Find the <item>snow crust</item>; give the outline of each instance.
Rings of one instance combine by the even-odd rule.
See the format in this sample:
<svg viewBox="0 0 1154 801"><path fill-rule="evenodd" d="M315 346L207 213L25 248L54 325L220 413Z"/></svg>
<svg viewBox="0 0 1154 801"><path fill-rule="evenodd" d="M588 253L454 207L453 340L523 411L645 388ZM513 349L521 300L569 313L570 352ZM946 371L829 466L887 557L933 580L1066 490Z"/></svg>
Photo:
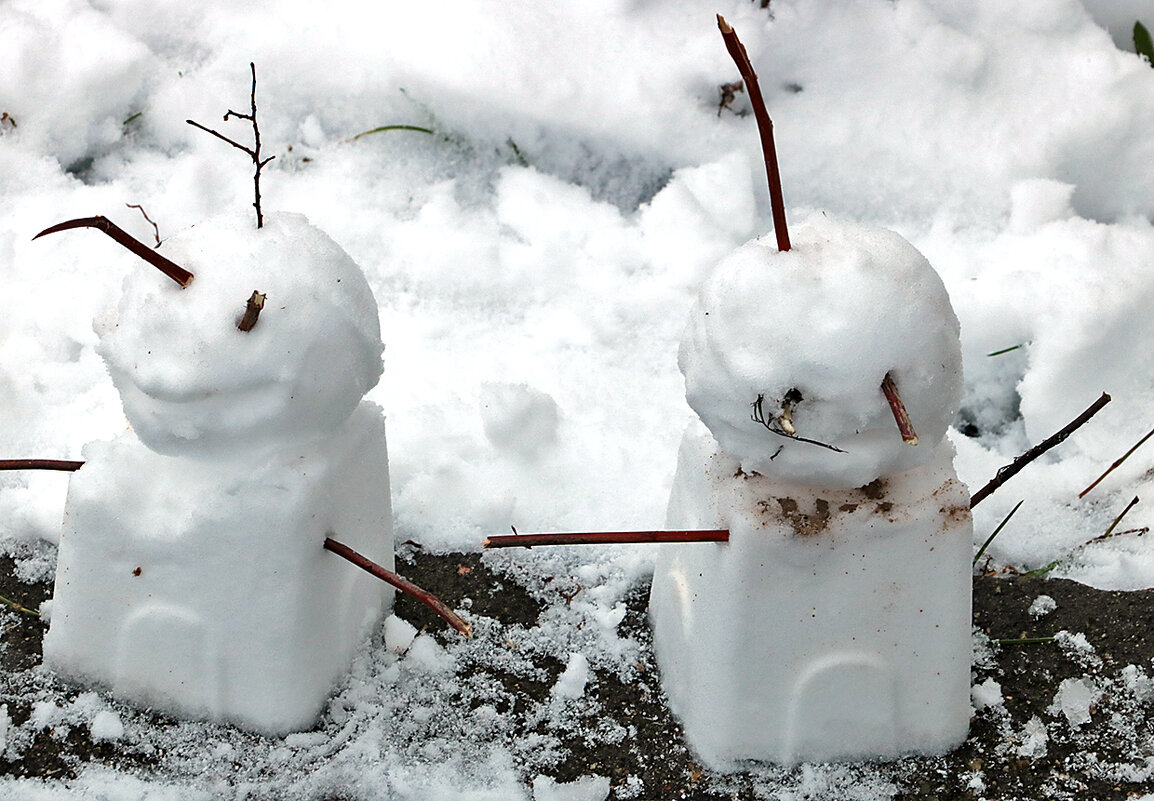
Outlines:
<svg viewBox="0 0 1154 801"><path fill-rule="evenodd" d="M739 460L743 470L803 483L848 488L927 462L956 415L963 387L958 324L943 283L920 252L894 232L834 221L819 212L792 232L793 249L779 253L772 237L754 239L723 260L705 282L682 341L678 363L685 376L687 401L710 429L724 451ZM880 386L888 372L892 375L923 447L904 444ZM776 419L788 404L797 438L782 437L782 423ZM800 437L843 450L838 454ZM756 410L765 424L750 418Z"/></svg>

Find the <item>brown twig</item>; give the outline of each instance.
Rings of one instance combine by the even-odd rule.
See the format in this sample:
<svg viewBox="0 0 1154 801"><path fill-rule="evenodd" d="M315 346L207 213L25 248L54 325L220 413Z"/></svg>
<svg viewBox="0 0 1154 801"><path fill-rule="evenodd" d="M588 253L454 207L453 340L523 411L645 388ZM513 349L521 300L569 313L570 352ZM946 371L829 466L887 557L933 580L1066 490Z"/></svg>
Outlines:
<svg viewBox="0 0 1154 801"><path fill-rule="evenodd" d="M537 546L593 544L629 544L695 542L725 542L729 540L729 530L691 530L683 531L582 532L530 534L498 535L486 538L482 544L482 548L521 547L531 548Z"/></svg>
<svg viewBox="0 0 1154 801"><path fill-rule="evenodd" d="M325 537L324 548L347 560L358 567L424 603L456 630L466 637L472 637L472 627L436 597L398 574L376 563L344 544L337 541L330 537Z"/></svg>
<svg viewBox="0 0 1154 801"><path fill-rule="evenodd" d="M242 318L237 325L238 329L243 332L247 332L251 331L257 322L264 305L267 295L254 290L247 302L245 312Z"/></svg>
<svg viewBox="0 0 1154 801"><path fill-rule="evenodd" d="M264 159L260 159L261 141L257 117L256 90L257 85L255 63L249 62L252 76L251 89L251 111L247 114L236 112L231 109L227 110L223 118L226 122L232 117L251 121L254 137L254 148L249 148L216 131L190 119L186 120L187 123L218 138L243 151L250 156L255 166L254 182L255 198L253 205L256 211L258 229L263 227L263 217L261 205L260 183L261 169L269 162L274 159L275 155Z"/></svg>
<svg viewBox="0 0 1154 801"><path fill-rule="evenodd" d="M727 50L735 63L746 86L759 129L769 188L772 215L779 251L787 251L791 249L786 220L781 180L773 134L773 123L768 114L755 72L744 47L733 30L719 13L716 18Z"/></svg>
<svg viewBox="0 0 1154 801"><path fill-rule="evenodd" d="M836 452L845 453L844 450L832 445L812 439L798 436L794 433L786 430L782 421L788 419L788 426L795 431L792 421L792 404L801 400L800 393L794 388L787 394L783 404L783 414L775 418L767 418L764 411L764 394L759 394L752 405L751 420L760 424L770 432L788 439L818 446ZM796 393L795 400L790 401L791 393Z"/></svg>
<svg viewBox="0 0 1154 801"><path fill-rule="evenodd" d="M126 207L139 210L147 222L151 224L154 230L154 236L156 240L156 248L160 247L162 243L159 234L159 229L157 225L149 216L142 206L138 204L126 204Z"/></svg>
<svg viewBox="0 0 1154 801"><path fill-rule="evenodd" d="M1099 398L1070 423L1058 432L1034 446L997 471L996 476L977 492L972 495L970 505L973 508L1021 470L1029 463L1048 450L1061 443L1105 406L1112 399L1104 391Z"/></svg>
<svg viewBox="0 0 1154 801"><path fill-rule="evenodd" d="M904 442L910 445L918 445L918 438L907 410L900 396L897 386L892 377L892 373L887 372L881 385L882 390L890 407Z"/></svg>
<svg viewBox="0 0 1154 801"><path fill-rule="evenodd" d="M1154 435L1154 429L1152 429L1124 454L1118 459L1103 473L1098 478L1079 494L1080 500L1091 491L1104 479L1124 462L1142 445Z"/></svg>
<svg viewBox="0 0 1154 801"><path fill-rule="evenodd" d="M190 284L194 275L134 238L102 215L66 221L49 227L34 236L33 239L49 234L84 227L94 228L101 231L118 243L161 271L184 288Z"/></svg>
<svg viewBox="0 0 1154 801"><path fill-rule="evenodd" d="M13 470L45 470L73 472L83 466L84 461L76 461L41 459L9 459L0 461L0 470L4 471Z"/></svg>

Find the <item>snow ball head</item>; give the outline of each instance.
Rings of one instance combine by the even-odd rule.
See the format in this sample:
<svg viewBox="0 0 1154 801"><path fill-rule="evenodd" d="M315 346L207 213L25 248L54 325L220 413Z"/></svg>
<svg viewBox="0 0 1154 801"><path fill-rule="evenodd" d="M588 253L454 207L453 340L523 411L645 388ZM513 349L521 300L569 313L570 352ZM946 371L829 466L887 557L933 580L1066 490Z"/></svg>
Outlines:
<svg viewBox="0 0 1154 801"><path fill-rule="evenodd" d="M218 456L259 451L333 432L349 415L382 375L382 346L376 301L360 267L330 238L299 214L267 213L263 229L255 229L251 214L227 214L205 221L165 241L160 252L196 276L185 290L155 270L143 268L129 273L116 314L97 322L101 351L134 431L147 446L162 454ZM236 327L254 290L268 296L262 313L253 330L243 333Z"/></svg>
<svg viewBox="0 0 1154 801"><path fill-rule="evenodd" d="M694 306L678 357L689 401L724 451L740 461L743 469L796 482L841 487L862 486L881 476L928 462L958 411L962 387L959 324L941 279L921 253L895 232L834 221L817 213L793 232L793 250L780 253L769 238L752 240L721 261L707 279ZM880 385L891 372L920 441L915 447L904 443ZM791 426L796 439L780 435Z"/></svg>

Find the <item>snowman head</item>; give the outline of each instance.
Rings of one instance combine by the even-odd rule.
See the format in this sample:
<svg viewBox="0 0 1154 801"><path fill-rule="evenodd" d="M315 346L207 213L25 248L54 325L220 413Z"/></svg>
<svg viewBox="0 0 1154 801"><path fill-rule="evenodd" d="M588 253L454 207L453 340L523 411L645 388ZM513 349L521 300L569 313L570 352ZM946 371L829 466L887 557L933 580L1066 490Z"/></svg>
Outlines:
<svg viewBox="0 0 1154 801"><path fill-rule="evenodd" d="M255 230L245 215L229 214L205 221L167 240L160 252L195 275L185 288L153 271L133 271L126 279L118 310L97 322L101 353L122 399L126 416L143 443L163 454L218 457L259 453L329 434L342 423L380 378L382 345L375 299L362 271L334 241L298 214L267 214L264 227ZM267 296L258 324L247 332L237 328L254 289Z"/></svg>
<svg viewBox="0 0 1154 801"><path fill-rule="evenodd" d="M818 213L793 232L793 249L782 252L762 238L749 242L720 262L706 281L692 311L679 355L689 401L724 451L740 461L743 469L797 483L842 487L862 486L882 476L929 461L958 410L962 386L959 325L940 277L916 249L895 232L836 222ZM913 446L902 440L882 385L888 374L897 386L920 444Z"/></svg>

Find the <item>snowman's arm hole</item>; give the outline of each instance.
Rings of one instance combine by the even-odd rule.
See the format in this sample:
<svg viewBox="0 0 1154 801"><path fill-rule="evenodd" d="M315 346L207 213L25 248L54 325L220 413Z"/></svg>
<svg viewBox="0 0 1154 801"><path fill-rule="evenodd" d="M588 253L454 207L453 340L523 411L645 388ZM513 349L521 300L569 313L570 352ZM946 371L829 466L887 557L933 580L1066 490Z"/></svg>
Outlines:
<svg viewBox="0 0 1154 801"><path fill-rule="evenodd" d="M102 215L65 221L49 227L34 236L33 240L49 234L80 228L96 228L124 247L156 268L184 288L190 284L194 275L165 257L152 248L137 240Z"/></svg>
<svg viewBox="0 0 1154 801"><path fill-rule="evenodd" d="M793 433L788 433L779 426L773 425L777 418L767 419L764 412L764 394L758 394L757 399L751 404L753 411L751 415L751 420L760 424L773 434L795 441L810 444L841 453L847 453L844 450L832 445L808 438L798 436Z"/></svg>
<svg viewBox="0 0 1154 801"><path fill-rule="evenodd" d="M392 571L373 561L346 545L327 535L324 544L324 548L349 561L349 562L422 602L455 629L467 638L472 636L472 627L439 599L431 593Z"/></svg>

